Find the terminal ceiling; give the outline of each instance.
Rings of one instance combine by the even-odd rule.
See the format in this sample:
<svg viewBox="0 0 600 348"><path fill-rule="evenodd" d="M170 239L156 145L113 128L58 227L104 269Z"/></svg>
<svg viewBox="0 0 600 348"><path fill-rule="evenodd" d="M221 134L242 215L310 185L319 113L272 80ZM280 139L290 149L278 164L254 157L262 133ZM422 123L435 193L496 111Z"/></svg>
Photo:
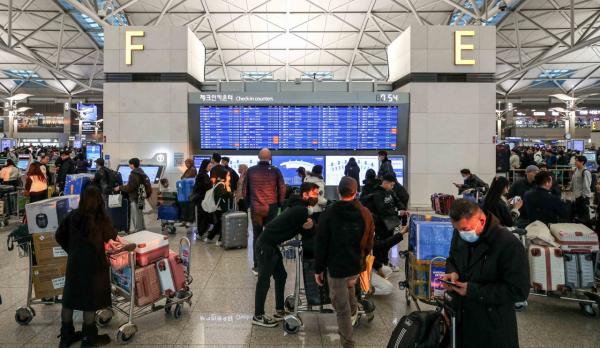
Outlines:
<svg viewBox="0 0 600 348"><path fill-rule="evenodd" d="M299 79L350 81L387 81L386 46L409 26L482 24L498 26L496 72L498 96L519 97L546 96L553 93L586 94L600 90L600 0L270 0L0 0L0 94L30 93L39 96L87 96L101 94L103 80L102 27L108 25L188 25L206 46L206 81L273 80L293 81Z"/></svg>

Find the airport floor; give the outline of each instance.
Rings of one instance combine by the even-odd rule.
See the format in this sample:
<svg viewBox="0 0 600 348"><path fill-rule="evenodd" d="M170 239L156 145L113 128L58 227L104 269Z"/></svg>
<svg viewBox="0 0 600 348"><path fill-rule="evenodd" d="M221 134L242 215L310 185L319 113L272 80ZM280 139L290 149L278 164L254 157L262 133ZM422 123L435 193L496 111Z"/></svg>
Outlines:
<svg viewBox="0 0 600 348"><path fill-rule="evenodd" d="M129 346L180 347L187 346L210 347L340 347L335 314L302 314L304 327L298 335L286 335L280 326L272 329L252 326L251 321L254 305L255 279L251 272L252 262L248 250L237 250L225 251L215 245L193 240L191 270L194 279L191 288L193 292L192 307L185 306L181 318L177 319L160 311L137 320L138 332ZM26 258L18 258L16 250L9 252L3 246L0 250L0 292L3 302L0 306L0 347L49 347L57 345L60 322L60 305L39 305L34 308L37 315L28 326L20 326L14 321L15 309L25 304L28 278L28 262ZM520 347L597 347L600 340L600 316L590 318L583 315L576 303L540 298L530 298L527 311L518 314ZM355 338L358 346L371 347L385 347L395 324L401 316L415 309L406 305L404 291L398 290L386 297L373 297L377 308L372 323L362 322L355 332ZM120 324L126 319L118 314L102 332L111 334L114 346L121 345L113 339ZM290 261L285 264L288 271L287 289L291 292L294 280L294 263ZM187 236L185 229L179 228L177 234L171 237L171 246L175 250L181 237ZM275 304L272 286L266 306L267 313L272 313ZM400 272L392 275L391 281L397 283L404 275ZM10 228L3 228L0 233L0 240L4 241ZM156 222L152 222L149 229L157 232L161 229ZM392 253L394 263L401 263L395 248ZM76 319L76 326L80 326L81 318L79 314Z"/></svg>

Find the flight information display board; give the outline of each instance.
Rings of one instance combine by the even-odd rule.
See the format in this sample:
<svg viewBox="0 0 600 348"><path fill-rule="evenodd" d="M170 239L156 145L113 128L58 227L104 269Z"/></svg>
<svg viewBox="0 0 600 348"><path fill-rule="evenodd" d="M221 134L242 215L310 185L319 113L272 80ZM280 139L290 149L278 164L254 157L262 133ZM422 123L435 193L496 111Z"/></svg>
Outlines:
<svg viewBox="0 0 600 348"><path fill-rule="evenodd" d="M368 150L385 149L394 151L397 147L398 106L243 106L199 106L200 124L200 149L257 149L265 147L273 149L307 149L336 150L341 149Z"/></svg>

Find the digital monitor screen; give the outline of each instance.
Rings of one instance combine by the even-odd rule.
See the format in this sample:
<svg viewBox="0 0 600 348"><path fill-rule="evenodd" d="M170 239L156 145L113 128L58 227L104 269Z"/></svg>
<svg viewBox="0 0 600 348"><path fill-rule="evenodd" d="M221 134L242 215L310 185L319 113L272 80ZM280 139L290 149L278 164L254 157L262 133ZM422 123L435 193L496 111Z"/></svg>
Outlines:
<svg viewBox="0 0 600 348"><path fill-rule="evenodd" d="M573 150L578 151L582 154L585 148L585 144L584 140L573 140Z"/></svg>
<svg viewBox="0 0 600 348"><path fill-rule="evenodd" d="M13 147L12 146L12 139L2 139L1 142L1 147L0 151L4 151L4 149Z"/></svg>
<svg viewBox="0 0 600 348"><path fill-rule="evenodd" d="M585 151L583 154L587 159L588 162L595 162L596 160L596 153L593 151Z"/></svg>
<svg viewBox="0 0 600 348"><path fill-rule="evenodd" d="M382 149L395 150L397 146L398 106L198 106L200 126L200 149L258 149L266 147L273 149L354 149L377 150Z"/></svg>
<svg viewBox="0 0 600 348"><path fill-rule="evenodd" d="M29 164L29 158L19 158L17 162L16 167L23 171L27 170L27 168Z"/></svg>
<svg viewBox="0 0 600 348"><path fill-rule="evenodd" d="M81 140L74 140L73 143L73 147L76 149L81 149L82 145L82 144Z"/></svg>
<svg viewBox="0 0 600 348"><path fill-rule="evenodd" d="M140 167L149 178L151 183L158 184L162 174L163 166L157 165L140 165ZM118 166L117 170L121 175L124 184L127 184L128 180L131 170L128 165L124 164Z"/></svg>
<svg viewBox="0 0 600 348"><path fill-rule="evenodd" d="M196 169L199 169L203 160L206 159L210 160L211 158L211 156L195 155L193 157L194 165Z"/></svg>
<svg viewBox="0 0 600 348"><path fill-rule="evenodd" d="M77 106L77 110L79 115L79 119L84 122L94 122L98 120L97 111L97 106L94 104L86 104L78 103Z"/></svg>
<svg viewBox="0 0 600 348"><path fill-rule="evenodd" d="M397 156L393 155L388 156L392 163L392 166L396 175L397 181L402 185L404 185L404 178L405 160L405 156L399 155Z"/></svg>
<svg viewBox="0 0 600 348"><path fill-rule="evenodd" d="M245 164L249 167L251 167L258 164L259 160L257 156L258 155L231 155L223 154L222 157L229 157L230 161L228 165L229 167L233 169L239 174L239 165L241 164Z"/></svg>
<svg viewBox="0 0 600 348"><path fill-rule="evenodd" d="M293 186L300 186L302 182L297 173L297 169L300 167L304 167L308 173L316 164L325 167L325 156L273 156L272 164L280 169L286 184ZM326 177L325 172L322 176Z"/></svg>
<svg viewBox="0 0 600 348"><path fill-rule="evenodd" d="M91 169L94 170L96 169L96 165L95 161L99 158L101 158L101 149L102 149L101 145L97 144L88 144L86 147L86 159L91 162Z"/></svg>
<svg viewBox="0 0 600 348"><path fill-rule="evenodd" d="M373 169L377 172L379 165L378 160L378 156L326 156L326 160L325 173L326 173L325 180L327 186L337 186L344 175L346 165L351 157L355 158L360 169L360 183L362 186L362 181L364 180L367 169Z"/></svg>

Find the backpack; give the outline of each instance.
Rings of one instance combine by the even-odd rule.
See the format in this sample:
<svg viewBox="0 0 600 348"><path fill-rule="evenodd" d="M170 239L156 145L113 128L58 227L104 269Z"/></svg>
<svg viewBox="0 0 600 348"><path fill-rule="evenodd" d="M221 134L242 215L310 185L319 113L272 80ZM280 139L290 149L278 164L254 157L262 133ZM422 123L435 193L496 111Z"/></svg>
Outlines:
<svg viewBox="0 0 600 348"><path fill-rule="evenodd" d="M217 201L216 203L214 196L214 191L216 187L220 184L223 185L223 183L219 182L206 192L205 196L201 203L201 206L204 211L208 213L212 213L220 209L219 208L220 198L218 203Z"/></svg>
<svg viewBox="0 0 600 348"><path fill-rule="evenodd" d="M376 193L372 193L363 196L359 198L360 203L365 207L372 213L374 212L375 208L374 198Z"/></svg>
<svg viewBox="0 0 600 348"><path fill-rule="evenodd" d="M114 187L122 185L123 181L120 173L109 168L103 167L104 172L105 174L103 180L101 180L100 185L101 192L108 195L113 194Z"/></svg>
<svg viewBox="0 0 600 348"><path fill-rule="evenodd" d="M436 348L442 346L444 320L441 312L437 311L415 311L401 318L397 325L393 331L387 346L387 348Z"/></svg>
<svg viewBox="0 0 600 348"><path fill-rule="evenodd" d="M142 177L142 182L138 187L137 192L138 196L138 200L137 204L139 209L144 209L145 204L145 200L152 194L152 189L150 181L148 176L144 174L144 175L136 173L137 174Z"/></svg>

